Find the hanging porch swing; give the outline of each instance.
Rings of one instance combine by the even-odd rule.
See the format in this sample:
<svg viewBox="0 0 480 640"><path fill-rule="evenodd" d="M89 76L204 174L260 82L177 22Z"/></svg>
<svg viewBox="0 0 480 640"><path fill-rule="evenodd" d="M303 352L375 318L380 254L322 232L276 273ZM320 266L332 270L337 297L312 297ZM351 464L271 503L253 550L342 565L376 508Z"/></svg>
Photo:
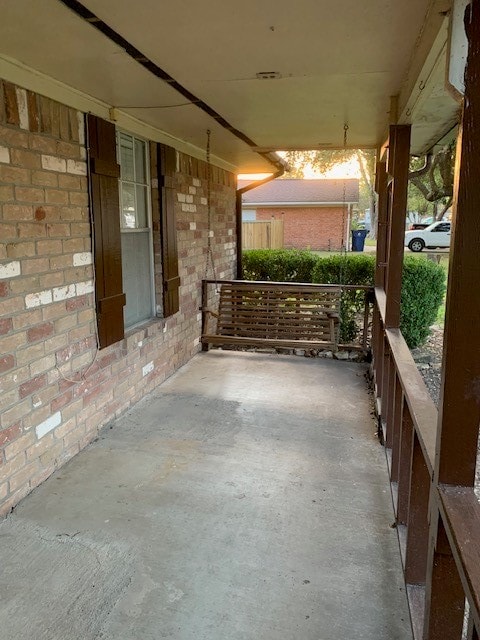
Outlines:
<svg viewBox="0 0 480 640"><path fill-rule="evenodd" d="M202 348L207 351L210 346L261 347L314 350L330 350L334 352L341 348L359 349L358 345L340 345L340 322L342 307L342 292L348 289L369 289L369 287L348 286L343 284L346 258L346 179L343 184L342 236L341 247L340 282L335 284L322 284L246 281L240 280L217 280L211 237L212 233L210 145L210 131L207 131L207 188L208 234L206 267L202 290ZM348 125L344 124L344 151L346 154ZM361 349L366 348L367 318ZM211 284L215 286L216 296L212 297L209 288ZM207 279L209 268L214 279ZM211 309L218 303L217 310Z"/></svg>

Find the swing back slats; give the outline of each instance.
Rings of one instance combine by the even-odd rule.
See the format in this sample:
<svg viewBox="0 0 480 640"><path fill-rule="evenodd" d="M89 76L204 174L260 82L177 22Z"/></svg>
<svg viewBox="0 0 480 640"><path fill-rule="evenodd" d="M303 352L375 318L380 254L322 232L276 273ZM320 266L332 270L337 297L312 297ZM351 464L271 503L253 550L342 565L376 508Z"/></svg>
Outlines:
<svg viewBox="0 0 480 640"><path fill-rule="evenodd" d="M286 283L231 281L220 285L220 291L217 324L215 333L202 336L202 343L207 344L243 345L247 346L299 348L326 348L335 349L338 342L339 313L341 288L333 286Z"/></svg>

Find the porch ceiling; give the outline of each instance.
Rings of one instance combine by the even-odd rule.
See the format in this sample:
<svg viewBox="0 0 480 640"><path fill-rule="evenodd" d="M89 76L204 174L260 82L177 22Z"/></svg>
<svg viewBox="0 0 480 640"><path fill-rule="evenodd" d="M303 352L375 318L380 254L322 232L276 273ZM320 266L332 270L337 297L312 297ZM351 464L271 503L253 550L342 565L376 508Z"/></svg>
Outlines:
<svg viewBox="0 0 480 640"><path fill-rule="evenodd" d="M179 0L174 3L160 3L156 0L85 0L82 4L261 148L276 149L342 145L343 122L349 122L349 143L353 146L378 146L383 142L389 121L390 96L404 93L414 66L420 68L439 31L435 27L439 10L449 5L448 0L359 1L302 0L293 4L284 0L245 0L241 2ZM269 163L200 109L190 103L173 88L147 71L121 48L57 0L18 0L3 5L0 38L2 53L199 148L205 146L205 129L213 129L213 153L241 171L272 170ZM446 121L454 111L453 101L447 100L447 114L432 113L423 102L422 142L446 131ZM256 72L278 71L282 78L275 80L257 80ZM438 103L438 89L432 94Z"/></svg>

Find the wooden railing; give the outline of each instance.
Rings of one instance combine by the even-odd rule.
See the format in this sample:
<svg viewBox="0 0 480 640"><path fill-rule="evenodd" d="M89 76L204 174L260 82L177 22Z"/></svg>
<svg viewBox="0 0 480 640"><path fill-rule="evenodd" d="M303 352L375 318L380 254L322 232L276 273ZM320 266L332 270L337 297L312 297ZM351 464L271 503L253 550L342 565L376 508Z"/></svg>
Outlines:
<svg viewBox="0 0 480 640"><path fill-rule="evenodd" d="M386 446L394 505L404 572L415 640L446 640L477 639L480 626L480 505L472 488L438 484L434 476L438 413L418 370L400 330L386 328L386 296L382 288L376 288L372 340L374 382L377 411ZM462 635L462 628L468 619L468 635ZM469 613L465 611L463 596L467 598ZM463 594L460 607L458 593Z"/></svg>

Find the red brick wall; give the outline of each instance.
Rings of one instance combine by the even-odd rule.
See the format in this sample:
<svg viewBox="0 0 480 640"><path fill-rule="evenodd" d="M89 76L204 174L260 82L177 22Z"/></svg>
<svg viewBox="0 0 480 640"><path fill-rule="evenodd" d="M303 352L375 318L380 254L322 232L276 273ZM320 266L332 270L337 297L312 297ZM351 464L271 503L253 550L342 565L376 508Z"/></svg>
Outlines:
<svg viewBox="0 0 480 640"><path fill-rule="evenodd" d="M155 318L127 334L124 340L98 352L96 345L93 273L84 140L83 114L0 80L0 515L5 514L25 495L96 437L99 428L150 392L199 350L200 320L200 282L204 275L208 232L206 198L206 164L179 153L177 181L177 234L181 283L179 313L167 319ZM212 191L213 244L219 277L232 278L235 264L235 177L214 167ZM158 204L152 206L157 299L161 300L161 272ZM154 187L151 202L157 201Z"/></svg>
<svg viewBox="0 0 480 640"><path fill-rule="evenodd" d="M346 212L344 216L342 205L335 207L297 207L288 209L284 207L276 208L257 208L256 220L270 220L273 215L276 219L283 217L284 221L284 238L285 248L320 250L339 250L342 246L342 238L345 238L347 219Z"/></svg>

